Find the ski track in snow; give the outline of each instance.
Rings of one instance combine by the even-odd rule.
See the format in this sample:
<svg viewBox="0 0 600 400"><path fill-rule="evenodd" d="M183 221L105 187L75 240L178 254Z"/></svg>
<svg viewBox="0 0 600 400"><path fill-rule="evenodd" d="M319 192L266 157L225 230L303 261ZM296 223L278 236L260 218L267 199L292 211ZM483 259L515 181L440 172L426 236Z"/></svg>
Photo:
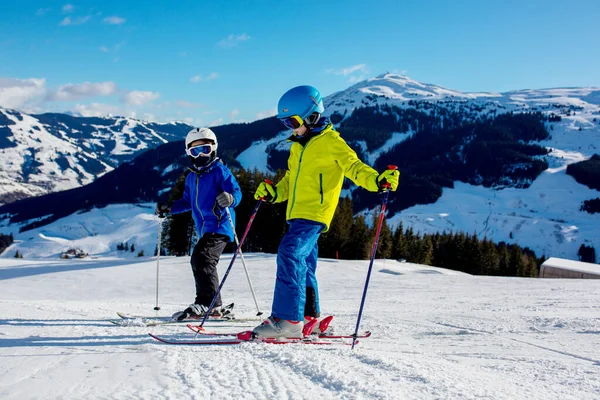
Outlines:
<svg viewBox="0 0 600 400"><path fill-rule="evenodd" d="M373 337L361 340L353 352L349 346L276 345L247 343L231 346L175 346L158 343L146 333L189 340L195 336L183 325L166 325L153 327L115 326L106 320L117 318L116 311L153 316L156 259L147 258L139 260L97 259L86 268L75 260L51 261L0 259L0 399L13 399L373 399L600 399L600 297L595 281L476 277L432 267L385 260L376 260L360 329L373 331ZM322 260L318 270L323 312L335 314L333 326L337 334L353 332L368 262ZM188 258L161 257L160 315L168 315L188 304L194 290ZM262 311L268 316L275 275L275 255L247 254L246 259ZM242 267L235 265L224 288L224 302L235 301L237 317L253 317L256 312ZM206 323L216 331L241 331L256 326L257 322ZM224 255L219 265L221 277L228 265L231 255ZM32 266L41 263L41 269Z"/></svg>

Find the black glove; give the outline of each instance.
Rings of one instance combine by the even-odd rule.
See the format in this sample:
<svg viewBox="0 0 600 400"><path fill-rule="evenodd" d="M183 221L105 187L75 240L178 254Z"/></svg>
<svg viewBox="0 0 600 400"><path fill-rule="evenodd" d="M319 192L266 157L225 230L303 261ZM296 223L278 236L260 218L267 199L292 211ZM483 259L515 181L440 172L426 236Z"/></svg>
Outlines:
<svg viewBox="0 0 600 400"><path fill-rule="evenodd" d="M171 209L171 207L165 202L158 202L155 209L155 214L162 218L164 218L164 214L166 214L170 213Z"/></svg>
<svg viewBox="0 0 600 400"><path fill-rule="evenodd" d="M228 207L232 205L234 201L233 195L227 192L221 192L216 198L217 203L222 207Z"/></svg>

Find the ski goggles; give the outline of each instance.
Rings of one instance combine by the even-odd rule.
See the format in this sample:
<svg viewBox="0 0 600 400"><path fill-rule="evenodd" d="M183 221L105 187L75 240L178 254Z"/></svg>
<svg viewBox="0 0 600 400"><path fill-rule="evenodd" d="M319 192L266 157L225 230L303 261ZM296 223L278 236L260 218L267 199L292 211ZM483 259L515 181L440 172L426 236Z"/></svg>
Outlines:
<svg viewBox="0 0 600 400"><path fill-rule="evenodd" d="M299 115L294 115L292 116L280 119L281 122L288 128L292 130L296 129L300 127L305 123Z"/></svg>
<svg viewBox="0 0 600 400"><path fill-rule="evenodd" d="M190 156L194 158L198 158L200 156L207 156L211 154L213 150L213 145L211 144L201 144L203 145L199 145L191 147L187 149L186 148L186 153Z"/></svg>

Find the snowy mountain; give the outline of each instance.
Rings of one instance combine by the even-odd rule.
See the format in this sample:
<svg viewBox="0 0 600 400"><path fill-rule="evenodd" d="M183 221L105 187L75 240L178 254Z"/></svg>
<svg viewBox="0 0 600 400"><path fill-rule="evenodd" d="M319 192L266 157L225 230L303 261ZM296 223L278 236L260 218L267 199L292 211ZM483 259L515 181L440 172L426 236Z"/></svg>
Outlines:
<svg viewBox="0 0 600 400"><path fill-rule="evenodd" d="M30 260L0 259L0 396L3 400L56 399L380 399L428 400L433 399L579 400L600 398L600 381L597 374L600 363L600 291L592 280L533 279L471 276L434 267L380 260L375 262L359 330L371 330L372 337L360 341L354 350L344 345L329 346L246 344L230 346L168 346L150 339L148 332L169 338L193 340L194 334L184 326L115 326L107 320L117 318L116 311L155 316L156 258L116 259L107 257L87 260ZM354 332L368 262L320 259L318 270L322 314L335 316L332 324L335 334ZM187 257L165 257L160 259L158 315L166 316L187 306L193 297L194 285ZM234 302L236 317L255 320L230 323L207 322L204 327L211 332L235 332L251 329L260 323L239 257L223 288L223 302ZM254 253L245 256L261 312L269 316L275 278L276 256ZM224 254L218 266L220 277L228 266L232 255Z"/></svg>
<svg viewBox="0 0 600 400"><path fill-rule="evenodd" d="M62 114L51 114L31 115L8 109L0 108L0 204L7 203L23 198L79 187L92 182L98 177L112 170L122 163L131 160L143 151L167 142L182 139L191 127L181 123L158 124L120 117L88 118Z"/></svg>
<svg viewBox="0 0 600 400"><path fill-rule="evenodd" d="M504 93L464 93L414 81L404 76L385 74L360 83L325 98L327 112L345 139L363 159L380 170L392 163L400 166L402 177L399 192L391 196L388 217L392 226L402 223L418 232L463 231L491 239L529 247L541 255L577 259L577 249L583 244L600 249L600 214L590 214L580 210L582 202L600 197L600 191L579 183L565 171L568 165L581 162L600 152L600 88L565 88L515 91ZM26 200L0 208L0 232L5 233L42 226L79 211L106 204L152 202L160 195L165 196L184 168L186 161L178 143L168 143L150 151L107 174L91 184L74 190ZM271 172L286 165L289 132L285 132L274 117L252 123L228 125L214 128L220 140L219 153L229 164ZM354 197L356 212L366 213L373 210L380 200L351 185L343 193ZM482 157L473 165L473 160L481 150L490 150L503 149L502 157L497 159ZM493 135L510 136L510 140L500 141ZM470 134L480 129L482 140ZM496 169L486 170L495 163Z"/></svg>

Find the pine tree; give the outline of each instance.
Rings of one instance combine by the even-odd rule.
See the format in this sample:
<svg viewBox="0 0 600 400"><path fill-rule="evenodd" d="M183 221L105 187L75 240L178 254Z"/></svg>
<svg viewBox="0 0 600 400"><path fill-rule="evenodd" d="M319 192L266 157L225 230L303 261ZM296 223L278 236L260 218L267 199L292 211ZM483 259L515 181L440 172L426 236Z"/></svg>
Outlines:
<svg viewBox="0 0 600 400"><path fill-rule="evenodd" d="M392 233L384 217L382 222L378 244L376 252L376 258L381 259L388 259L392 257L393 238ZM376 232L377 226L379 218L379 213L374 215L373 222L373 227L372 236L374 239Z"/></svg>
<svg viewBox="0 0 600 400"><path fill-rule="evenodd" d="M519 276L518 274L522 261L523 254L521 248L516 245L511 245L509 257L509 268L507 276Z"/></svg>
<svg viewBox="0 0 600 400"><path fill-rule="evenodd" d="M132 244L130 248L130 249L132 253L135 252L135 247L133 243Z"/></svg>
<svg viewBox="0 0 600 400"><path fill-rule="evenodd" d="M485 238L482 244L481 257L482 273L486 275L499 275L500 263L500 257L497 249L493 242Z"/></svg>
<svg viewBox="0 0 600 400"><path fill-rule="evenodd" d="M350 236L353 223L353 215L352 202L349 197L345 197L338 205L335 212L334 217L330 225L329 231L321 235L319 242L319 255L322 257L337 258L347 258L345 252Z"/></svg>
<svg viewBox="0 0 600 400"><path fill-rule="evenodd" d="M530 257L529 277L535 278L539 277L539 268L535 258L534 257Z"/></svg>
<svg viewBox="0 0 600 400"><path fill-rule="evenodd" d="M351 229L350 239L348 243L348 247L345 252L349 255L349 259L364 260L370 258L371 242L372 239L370 230L366 224L364 216L360 215L354 220L354 223Z"/></svg>
<svg viewBox="0 0 600 400"><path fill-rule="evenodd" d="M432 265L433 253L433 243L431 235L427 235L423 238L422 243L422 249L419 263L425 265Z"/></svg>
<svg viewBox="0 0 600 400"><path fill-rule="evenodd" d="M406 239L404 235L402 222L400 223L396 229L394 233L393 240L392 257L397 260L404 259L405 261L408 257L408 247Z"/></svg>
<svg viewBox="0 0 600 400"><path fill-rule="evenodd" d="M503 276L510 276L510 258L508 248L503 241L499 246L499 266L498 275Z"/></svg>

